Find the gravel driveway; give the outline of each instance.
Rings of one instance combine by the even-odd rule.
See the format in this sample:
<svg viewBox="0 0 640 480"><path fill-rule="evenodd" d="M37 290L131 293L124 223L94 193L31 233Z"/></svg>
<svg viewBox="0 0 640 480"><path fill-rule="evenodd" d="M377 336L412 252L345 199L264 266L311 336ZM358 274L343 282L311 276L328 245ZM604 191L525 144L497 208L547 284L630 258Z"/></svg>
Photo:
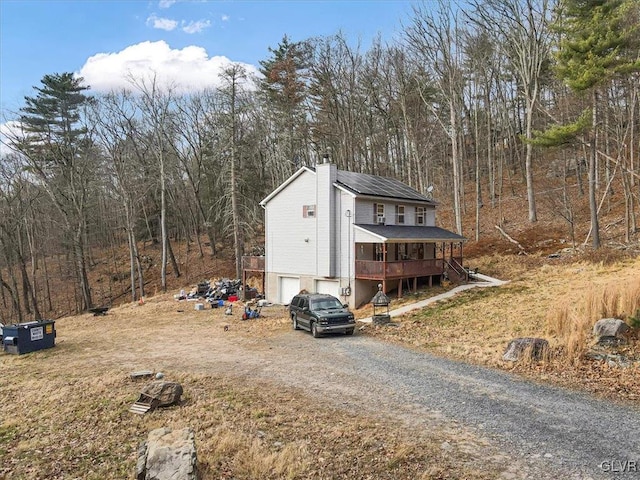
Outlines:
<svg viewBox="0 0 640 480"><path fill-rule="evenodd" d="M437 357L385 342L358 332L352 336L337 335L316 339L306 332L290 330L283 325L267 335L260 335L259 323L235 324L226 332L224 318L205 320L205 316L184 317L185 313L142 334L134 325L127 327L114 316L119 334L117 343L113 340L109 328L92 332L95 348L86 351L93 361L136 369L145 368L168 369L175 368L240 377L249 381L253 378L274 384L300 388L308 395L341 408L399 420L437 438L449 438L440 447L461 454L451 458L468 458L471 465L498 465L505 479L640 479L640 408L616 404L581 393L534 383L504 372ZM274 306L268 317L279 317L282 313ZM167 338L175 338L178 331L180 341L167 342Z"/></svg>
<svg viewBox="0 0 640 480"><path fill-rule="evenodd" d="M502 478L558 478L593 479L640 478L640 409L618 405L584 394L534 383L507 373L440 358L376 340L365 335L349 337L339 335L316 339L305 333L290 331L260 342L245 350L244 361L238 362L235 356L228 358L237 373L304 388L307 392L344 407L375 412L404 420L411 426L443 429L465 440L470 451L478 452L490 445L483 455L503 455L503 464L510 465ZM221 351L232 346L217 345Z"/></svg>

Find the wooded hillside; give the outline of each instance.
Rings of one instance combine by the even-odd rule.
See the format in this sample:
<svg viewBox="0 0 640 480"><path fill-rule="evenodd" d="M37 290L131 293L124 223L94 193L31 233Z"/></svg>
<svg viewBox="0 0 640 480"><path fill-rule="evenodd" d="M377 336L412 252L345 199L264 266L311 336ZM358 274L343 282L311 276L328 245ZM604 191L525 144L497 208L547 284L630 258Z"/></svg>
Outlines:
<svg viewBox="0 0 640 480"><path fill-rule="evenodd" d="M637 241L640 159L640 5L634 0L471 0L471 8L461 10L444 1L417 3L396 44L376 42L366 50L348 44L343 35L295 41L285 36L261 61L262 78L250 78L239 64L224 71L222 88L189 93L159 87L158 82L132 79L130 90L98 95L71 73L46 75L11 122L13 128L0 162L0 306L3 322L58 316L121 300L135 301L142 296L199 280L203 276L240 276L240 257L260 245L263 217L258 202L302 165L313 165L326 154L340 169L396 177L424 193L430 185L440 205L439 224L467 236L471 253L495 244L516 226L542 246L545 236L565 246L586 241L595 250L613 240L619 246Z"/></svg>

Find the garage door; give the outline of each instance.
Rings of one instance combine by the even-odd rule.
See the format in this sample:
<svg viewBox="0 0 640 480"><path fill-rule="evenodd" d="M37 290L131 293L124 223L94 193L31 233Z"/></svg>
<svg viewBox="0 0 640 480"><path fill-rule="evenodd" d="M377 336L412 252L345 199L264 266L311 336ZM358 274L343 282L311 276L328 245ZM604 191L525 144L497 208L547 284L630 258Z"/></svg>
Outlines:
<svg viewBox="0 0 640 480"><path fill-rule="evenodd" d="M329 294L338 297L339 295L339 281L320 280L316 280L316 292L319 293Z"/></svg>
<svg viewBox="0 0 640 480"><path fill-rule="evenodd" d="M280 277L279 282L279 302L282 304L289 304L291 300L295 295L299 293L300 289L300 279L296 277Z"/></svg>

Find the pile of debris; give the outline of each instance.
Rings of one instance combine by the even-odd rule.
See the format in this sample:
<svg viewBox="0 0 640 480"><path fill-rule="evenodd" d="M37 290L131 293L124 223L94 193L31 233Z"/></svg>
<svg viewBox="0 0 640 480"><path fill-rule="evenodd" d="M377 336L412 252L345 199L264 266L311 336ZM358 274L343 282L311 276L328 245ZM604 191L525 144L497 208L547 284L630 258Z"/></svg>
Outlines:
<svg viewBox="0 0 640 480"><path fill-rule="evenodd" d="M196 300L203 299L217 306L222 301L236 302L243 294L245 299L261 298L262 297L255 288L248 286L243 286L241 280L237 279L232 280L227 278L224 278L213 282L208 280L203 281L198 283L188 294L183 290L179 294L174 297L179 300Z"/></svg>

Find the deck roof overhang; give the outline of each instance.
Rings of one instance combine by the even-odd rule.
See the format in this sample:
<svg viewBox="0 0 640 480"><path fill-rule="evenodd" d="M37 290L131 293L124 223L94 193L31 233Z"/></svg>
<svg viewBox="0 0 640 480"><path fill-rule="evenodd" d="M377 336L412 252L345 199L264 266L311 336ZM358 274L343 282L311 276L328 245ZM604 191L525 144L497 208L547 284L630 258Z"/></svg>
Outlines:
<svg viewBox="0 0 640 480"><path fill-rule="evenodd" d="M449 242L464 242L467 238L439 227L431 226L380 225L354 224L354 238L356 243L426 243Z"/></svg>

